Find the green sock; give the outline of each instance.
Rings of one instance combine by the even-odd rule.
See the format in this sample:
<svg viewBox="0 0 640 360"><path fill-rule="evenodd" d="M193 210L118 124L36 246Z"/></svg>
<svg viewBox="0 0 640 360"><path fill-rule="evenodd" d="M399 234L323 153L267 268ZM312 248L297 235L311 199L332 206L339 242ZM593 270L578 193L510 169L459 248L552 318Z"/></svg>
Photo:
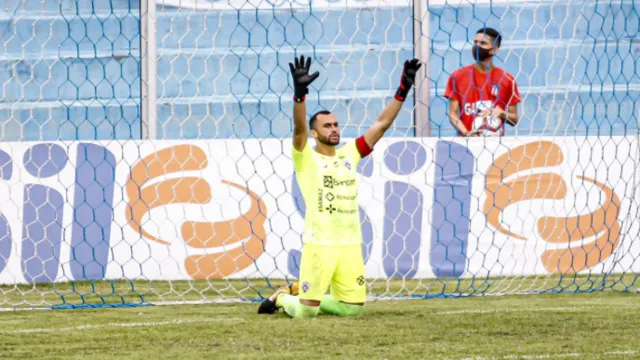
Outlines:
<svg viewBox="0 0 640 360"><path fill-rule="evenodd" d="M363 306L351 304L346 304L342 302L338 301L334 299L329 295L325 295L322 301L321 300L320 311L331 315L346 316L356 316L360 315L363 311Z"/></svg>
<svg viewBox="0 0 640 360"><path fill-rule="evenodd" d="M301 304L298 297L286 294L282 294L277 297L276 301L276 305L283 308L288 315L293 318L316 318L319 312L319 307L315 306L309 306Z"/></svg>

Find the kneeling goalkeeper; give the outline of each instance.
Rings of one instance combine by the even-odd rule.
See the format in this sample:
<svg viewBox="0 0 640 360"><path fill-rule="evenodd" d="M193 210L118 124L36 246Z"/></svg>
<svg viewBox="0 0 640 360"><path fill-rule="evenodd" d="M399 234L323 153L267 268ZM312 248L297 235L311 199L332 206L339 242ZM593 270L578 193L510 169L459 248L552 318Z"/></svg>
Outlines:
<svg viewBox="0 0 640 360"><path fill-rule="evenodd" d="M374 124L360 137L337 149L340 139L339 124L334 114L327 111L321 111L311 116L307 130L305 97L308 93L308 86L319 76L319 72L309 75L311 59L300 56L290 66L294 84L294 128L292 154L296 176L306 205L305 226L299 283L281 287L270 297L262 302L258 314L274 314L281 308L292 318L315 318L320 311L331 315L352 316L361 314L366 300L366 287L362 249L362 237L357 195L357 166L361 159L367 156L396 118L407 95L414 83L416 74L421 65L416 58L405 62L400 85L393 100L388 104ZM316 141L316 150L307 144L309 132ZM325 294L330 288L330 295Z"/></svg>

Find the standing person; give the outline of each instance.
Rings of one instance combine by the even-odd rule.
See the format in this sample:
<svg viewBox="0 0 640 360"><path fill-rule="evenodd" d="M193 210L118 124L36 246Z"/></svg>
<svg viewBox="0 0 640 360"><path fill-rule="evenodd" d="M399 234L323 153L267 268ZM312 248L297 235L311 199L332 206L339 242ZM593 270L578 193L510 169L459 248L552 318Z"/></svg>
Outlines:
<svg viewBox="0 0 640 360"><path fill-rule="evenodd" d="M476 34L472 51L475 63L461 68L453 72L448 80L444 96L449 99L449 119L459 136L478 136L482 131L479 126L485 121L499 132L501 136L505 133L504 122L513 126L517 124L519 119L517 105L521 100L516 81L512 75L500 68L493 65L493 57L499 51L501 44L501 34L493 28L481 28Z"/></svg>

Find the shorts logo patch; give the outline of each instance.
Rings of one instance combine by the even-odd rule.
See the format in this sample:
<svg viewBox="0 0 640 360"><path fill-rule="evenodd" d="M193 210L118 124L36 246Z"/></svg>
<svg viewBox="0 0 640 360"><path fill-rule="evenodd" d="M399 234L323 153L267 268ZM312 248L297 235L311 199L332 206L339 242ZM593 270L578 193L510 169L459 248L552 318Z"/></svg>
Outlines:
<svg viewBox="0 0 640 360"><path fill-rule="evenodd" d="M365 284L365 280L363 276L359 276L356 280L358 284L358 285L363 286Z"/></svg>
<svg viewBox="0 0 640 360"><path fill-rule="evenodd" d="M305 281L302 285L302 289L303 293L307 293L309 291L310 287L311 286L309 282Z"/></svg>

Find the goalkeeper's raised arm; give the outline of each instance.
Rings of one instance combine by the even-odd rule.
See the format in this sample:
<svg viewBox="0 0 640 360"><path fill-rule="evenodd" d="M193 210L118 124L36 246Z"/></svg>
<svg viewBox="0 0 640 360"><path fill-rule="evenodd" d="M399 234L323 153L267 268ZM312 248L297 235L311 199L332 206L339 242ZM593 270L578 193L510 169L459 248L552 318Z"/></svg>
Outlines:
<svg viewBox="0 0 640 360"><path fill-rule="evenodd" d="M401 77L400 84L393 99L385 108L379 116L375 123L365 132L364 136L365 140L371 149L375 145L389 128L395 120L412 86L414 85L417 72L421 66L418 59L413 59L405 61Z"/></svg>
<svg viewBox="0 0 640 360"><path fill-rule="evenodd" d="M291 73L293 78L294 86L294 100L293 113L294 121L293 144L296 150L301 151L304 149L308 136L308 131L306 121L306 111L305 98L308 93L308 86L319 76L319 72L309 75L311 63L311 57L307 58L305 63L305 58L302 54L298 60L297 56L294 61L295 64L289 63Z"/></svg>

